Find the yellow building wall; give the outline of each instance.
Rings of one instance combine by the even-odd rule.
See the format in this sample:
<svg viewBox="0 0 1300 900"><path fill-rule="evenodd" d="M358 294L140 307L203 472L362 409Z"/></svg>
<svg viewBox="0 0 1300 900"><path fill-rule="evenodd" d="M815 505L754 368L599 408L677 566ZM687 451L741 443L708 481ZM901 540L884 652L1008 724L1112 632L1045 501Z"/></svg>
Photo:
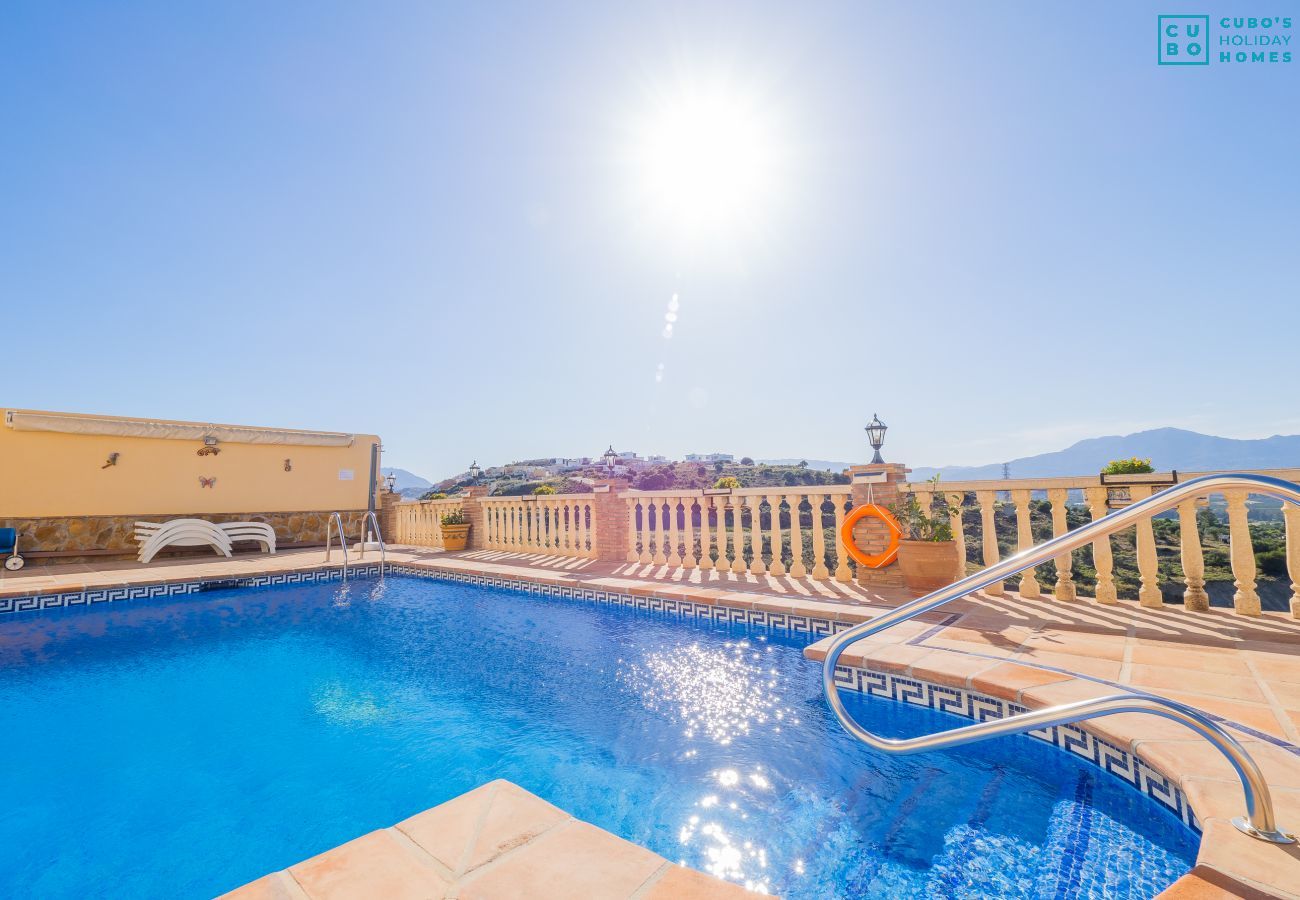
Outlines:
<svg viewBox="0 0 1300 900"><path fill-rule="evenodd" d="M197 456L201 441L18 431L3 424L5 409L0 409L0 518L38 518L72 516L149 515L354 510L367 508L371 445L380 443L376 435L357 434L349 447L329 447L222 442L217 455ZM103 468L113 452L120 454L116 465ZM200 477L217 479L213 487L202 487ZM340 480L340 471L351 470L352 480ZM285 471L285 460L290 459L291 470Z"/></svg>

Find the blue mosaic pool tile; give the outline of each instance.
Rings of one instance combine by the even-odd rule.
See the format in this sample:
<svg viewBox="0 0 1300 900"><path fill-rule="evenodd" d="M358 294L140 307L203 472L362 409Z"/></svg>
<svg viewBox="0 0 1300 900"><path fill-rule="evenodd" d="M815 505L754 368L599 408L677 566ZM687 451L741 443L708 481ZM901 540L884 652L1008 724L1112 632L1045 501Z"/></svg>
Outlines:
<svg viewBox="0 0 1300 900"><path fill-rule="evenodd" d="M853 623L761 610L743 609L649 596L625 594L578 586L549 585L518 578L474 574L444 569L390 564L385 567L389 573L515 590L535 595L622 606L651 612L770 628L822 638L849 629ZM341 566L230 579L213 579L42 595L0 598L0 614L189 594L216 589L271 586L336 581L344 577ZM1028 711L1024 706L975 692L848 666L837 666L835 681L842 688L949 713L980 722ZM1200 826L1178 785L1137 757L1074 725L1062 725L1027 733L1032 737L1051 743L1120 778L1171 811L1197 832ZM367 577L380 575L378 563L348 567L349 577Z"/></svg>

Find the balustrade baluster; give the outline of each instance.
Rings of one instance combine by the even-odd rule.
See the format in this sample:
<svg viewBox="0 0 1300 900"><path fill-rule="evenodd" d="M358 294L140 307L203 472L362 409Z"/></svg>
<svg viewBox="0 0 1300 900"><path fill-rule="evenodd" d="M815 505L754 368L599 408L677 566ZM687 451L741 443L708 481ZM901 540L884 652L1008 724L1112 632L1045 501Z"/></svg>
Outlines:
<svg viewBox="0 0 1300 900"><path fill-rule="evenodd" d="M670 497L667 504L669 517L669 526L668 530L669 540L669 551L667 555L667 564L672 567L681 567L683 560L680 553L679 516L679 497Z"/></svg>
<svg viewBox="0 0 1300 900"><path fill-rule="evenodd" d="M761 496L750 495L745 498L745 502L750 510L750 539L751 559L748 571L752 574L764 574L767 570L762 557Z"/></svg>
<svg viewBox="0 0 1300 900"><path fill-rule="evenodd" d="M789 496L791 532L791 545L792 561L788 573L793 577L806 577L807 569L803 559L803 545L801 520L801 508L803 496L797 494Z"/></svg>
<svg viewBox="0 0 1300 900"><path fill-rule="evenodd" d="M712 507L712 497L706 495L699 498L700 511L700 542L701 552L699 562L699 567L704 570L711 570L715 567L710 548L711 536L710 511Z"/></svg>
<svg viewBox="0 0 1300 900"><path fill-rule="evenodd" d="M976 491L976 497L980 513L982 545L982 565L987 568L1001 560L996 530L996 491ZM1004 582L997 582L983 591L990 596L1002 596L1004 592Z"/></svg>
<svg viewBox="0 0 1300 900"><path fill-rule="evenodd" d="M820 580L828 579L830 575L826 562L823 510L825 495L817 494L810 494L809 500L812 511L811 523L814 564L811 577Z"/></svg>
<svg viewBox="0 0 1300 900"><path fill-rule="evenodd" d="M742 518L743 504L741 496L732 494L729 499L732 515L732 556L731 571L736 574L744 574L745 566L743 550L743 523Z"/></svg>
<svg viewBox="0 0 1300 900"><path fill-rule="evenodd" d="M1017 522L1017 547L1019 553L1034 547L1033 540L1030 501L1030 490L1012 490L1013 501L1015 506ZM1022 597L1028 599L1038 599L1041 595L1041 589L1033 568L1022 572L1018 591Z"/></svg>
<svg viewBox="0 0 1300 900"><path fill-rule="evenodd" d="M683 543L683 567L688 568L697 568L698 562L695 553L695 534L693 509L695 500L692 496L682 497L683 531L682 537Z"/></svg>
<svg viewBox="0 0 1300 900"><path fill-rule="evenodd" d="M577 510L579 528L578 532L579 544L577 551L578 556L586 558L594 557L596 548L596 538L595 531L596 527L594 506L589 509L587 502L580 500L575 503Z"/></svg>
<svg viewBox="0 0 1300 900"><path fill-rule="evenodd" d="M1253 545L1249 531L1247 502L1248 492L1243 489L1231 489L1224 492L1228 507L1231 563L1236 591L1234 595L1234 609L1237 614L1256 616L1261 614L1261 602L1256 590L1257 571Z"/></svg>
<svg viewBox="0 0 1300 900"><path fill-rule="evenodd" d="M1110 535L1104 535L1092 544L1094 566L1097 580L1095 591L1095 598L1098 603L1110 605L1118 602L1117 592L1113 576L1113 555ZM1089 487L1084 490L1093 522L1099 520L1109 513L1106 487Z"/></svg>
<svg viewBox="0 0 1300 900"><path fill-rule="evenodd" d="M1163 597L1159 584L1159 574L1158 557L1151 517L1145 517L1136 524L1136 553L1141 585L1139 589L1139 602L1142 607L1157 609L1163 607ZM1150 497L1154 489L1146 485L1136 485L1130 488L1130 496L1134 501Z"/></svg>
<svg viewBox="0 0 1300 900"><path fill-rule="evenodd" d="M775 576L782 576L787 572L782 559L782 532L780 522L780 508L783 497L777 494L767 495L767 501L770 508L770 525L769 534L771 553L771 562L768 567L769 573Z"/></svg>
<svg viewBox="0 0 1300 900"><path fill-rule="evenodd" d="M667 564L666 547L663 512L662 498L655 498L653 505L654 513L655 537L655 548L653 558L653 563L661 566Z"/></svg>
<svg viewBox="0 0 1300 900"><path fill-rule="evenodd" d="M1294 618L1300 618L1300 507L1284 501L1283 510L1285 526L1285 544L1288 573L1291 580L1290 612Z"/></svg>
<svg viewBox="0 0 1300 900"><path fill-rule="evenodd" d="M1054 598L1059 601L1072 601L1077 599L1077 592L1073 577L1073 551L1057 555L1054 560L1057 571L1057 579L1054 591ZM1054 537L1068 533L1067 502L1069 492L1061 487L1047 491L1051 505L1051 518Z"/></svg>
<svg viewBox="0 0 1300 900"><path fill-rule="evenodd" d="M830 496L834 510L834 541L836 552L836 568L833 576L837 582L847 583L852 580L852 570L848 563L848 554L841 538L842 528L846 514L849 496L841 494Z"/></svg>
<svg viewBox="0 0 1300 900"><path fill-rule="evenodd" d="M1204 560L1201 539L1197 522L1197 503L1194 499L1179 503L1178 510L1180 533L1180 552L1185 581L1184 606L1187 610L1200 612L1209 610L1209 598L1205 588L1205 577Z"/></svg>
<svg viewBox="0 0 1300 900"><path fill-rule="evenodd" d="M640 498L641 540L641 550L637 561L641 564L651 564L653 560L651 545L652 536L650 527L652 512L652 505L649 498Z"/></svg>

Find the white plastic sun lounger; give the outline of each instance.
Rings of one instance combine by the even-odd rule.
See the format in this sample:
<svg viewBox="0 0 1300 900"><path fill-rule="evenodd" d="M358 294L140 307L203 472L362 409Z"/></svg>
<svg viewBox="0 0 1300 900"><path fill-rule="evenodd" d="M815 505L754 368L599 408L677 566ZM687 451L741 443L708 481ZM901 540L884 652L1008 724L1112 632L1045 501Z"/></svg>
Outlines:
<svg viewBox="0 0 1300 900"><path fill-rule="evenodd" d="M212 523L201 519L176 519L163 523L135 522L135 538L141 544L138 557L141 563L150 562L159 551L170 546L190 547L201 546L211 546L218 555L231 556L231 539L224 531Z"/></svg>
<svg viewBox="0 0 1300 900"><path fill-rule="evenodd" d="M229 522L218 523L218 527L225 533L232 543L238 541L256 541L261 543L264 551L272 554L276 553L276 538L274 530L269 524L256 522Z"/></svg>

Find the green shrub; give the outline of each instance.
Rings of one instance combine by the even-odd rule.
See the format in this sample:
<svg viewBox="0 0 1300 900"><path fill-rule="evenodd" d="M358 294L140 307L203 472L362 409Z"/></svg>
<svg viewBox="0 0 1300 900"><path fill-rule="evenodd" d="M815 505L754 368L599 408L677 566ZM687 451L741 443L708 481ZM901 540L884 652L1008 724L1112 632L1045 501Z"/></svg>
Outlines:
<svg viewBox="0 0 1300 900"><path fill-rule="evenodd" d="M729 488L734 489L742 487L741 483L735 476L725 476L720 478L714 483L713 487L717 489Z"/></svg>
<svg viewBox="0 0 1300 900"><path fill-rule="evenodd" d="M441 520L441 524L446 526L463 525L469 524L463 509L458 509L450 513L443 515Z"/></svg>
<svg viewBox="0 0 1300 900"><path fill-rule="evenodd" d="M1272 549L1257 554L1257 562L1261 573L1271 577L1287 577L1287 562L1285 549Z"/></svg>
<svg viewBox="0 0 1300 900"><path fill-rule="evenodd" d="M552 486L548 484L543 484L536 487L532 492L535 495L552 495L557 493L556 489Z"/></svg>

